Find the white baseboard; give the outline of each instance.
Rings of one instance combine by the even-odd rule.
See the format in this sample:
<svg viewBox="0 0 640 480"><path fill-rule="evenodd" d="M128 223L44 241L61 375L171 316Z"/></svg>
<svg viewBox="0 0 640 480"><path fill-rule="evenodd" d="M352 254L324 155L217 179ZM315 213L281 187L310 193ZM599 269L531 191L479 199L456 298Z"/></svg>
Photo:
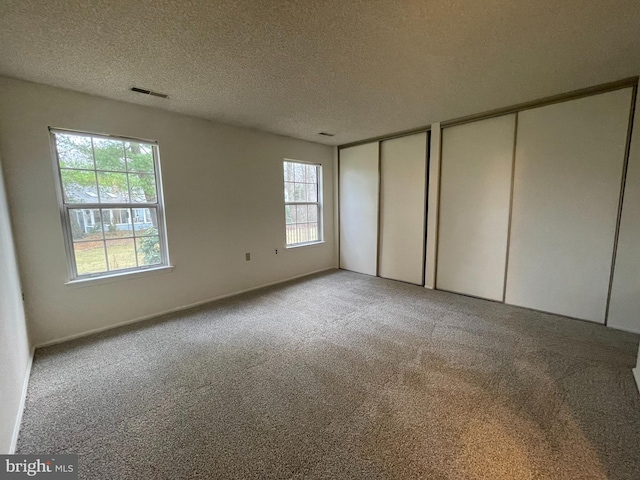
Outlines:
<svg viewBox="0 0 640 480"><path fill-rule="evenodd" d="M16 447L25 406L28 387L35 352L35 348L32 348L28 362L23 383L19 408L14 426L13 433L8 454L14 454Z"/></svg>
<svg viewBox="0 0 640 480"><path fill-rule="evenodd" d="M219 300L278 284L301 278L322 272L335 269L334 266L329 267L283 279L242 290L226 294L170 309L118 323L94 329L77 334L72 335L41 343L35 346L36 349L61 343L109 330L131 324L158 317L164 315L181 311Z"/></svg>
<svg viewBox="0 0 640 480"><path fill-rule="evenodd" d="M640 394L640 367L635 367L637 368L632 369L635 378L636 384L639 392Z"/></svg>

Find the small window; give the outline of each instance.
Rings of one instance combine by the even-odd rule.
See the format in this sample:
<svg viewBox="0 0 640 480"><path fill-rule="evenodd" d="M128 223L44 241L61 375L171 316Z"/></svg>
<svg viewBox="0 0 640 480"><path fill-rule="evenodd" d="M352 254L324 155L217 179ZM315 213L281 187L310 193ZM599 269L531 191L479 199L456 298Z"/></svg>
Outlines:
<svg viewBox="0 0 640 480"><path fill-rule="evenodd" d="M286 231L286 247L315 243L322 241L321 180L321 165L289 161L284 161L284 188Z"/></svg>
<svg viewBox="0 0 640 480"><path fill-rule="evenodd" d="M68 257L70 280L107 276L169 265L165 231L157 144L151 142L61 130L51 130L52 143L55 154L59 201Z"/></svg>

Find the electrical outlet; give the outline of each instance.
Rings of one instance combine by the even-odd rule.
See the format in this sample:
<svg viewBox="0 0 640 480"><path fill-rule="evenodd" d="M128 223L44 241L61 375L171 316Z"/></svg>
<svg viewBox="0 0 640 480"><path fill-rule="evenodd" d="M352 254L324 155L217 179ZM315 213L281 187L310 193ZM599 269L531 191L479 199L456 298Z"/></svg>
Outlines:
<svg viewBox="0 0 640 480"><path fill-rule="evenodd" d="M278 249L275 249L275 253L277 256L278 252Z"/></svg>
<svg viewBox="0 0 640 480"><path fill-rule="evenodd" d="M245 257L246 261L250 261L251 260L251 256L249 252L245 254Z"/></svg>

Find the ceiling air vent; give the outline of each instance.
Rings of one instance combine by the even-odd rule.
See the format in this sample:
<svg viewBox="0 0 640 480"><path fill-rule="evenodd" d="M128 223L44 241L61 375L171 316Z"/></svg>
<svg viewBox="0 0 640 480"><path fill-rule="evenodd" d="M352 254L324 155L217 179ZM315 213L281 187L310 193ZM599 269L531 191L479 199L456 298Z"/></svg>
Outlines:
<svg viewBox="0 0 640 480"><path fill-rule="evenodd" d="M333 137L335 134L324 132L320 132L319 135L330 137Z"/></svg>
<svg viewBox="0 0 640 480"><path fill-rule="evenodd" d="M150 90L137 87L133 87L132 86L131 91L147 95L149 95L162 98L168 98L168 95L166 94L153 91Z"/></svg>

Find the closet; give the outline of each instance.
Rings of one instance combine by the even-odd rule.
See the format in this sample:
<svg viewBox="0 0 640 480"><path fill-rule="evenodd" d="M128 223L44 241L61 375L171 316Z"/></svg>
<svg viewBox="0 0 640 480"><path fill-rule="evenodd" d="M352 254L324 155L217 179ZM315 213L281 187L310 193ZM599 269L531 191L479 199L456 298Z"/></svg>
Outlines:
<svg viewBox="0 0 640 480"><path fill-rule="evenodd" d="M506 294L506 303L598 322L604 323L611 272L632 93L628 88L519 112L515 163L513 207Z"/></svg>
<svg viewBox="0 0 640 480"><path fill-rule="evenodd" d="M435 288L532 309L639 331L638 280L637 268L640 263L640 226L640 134L629 144L637 85L621 82L610 87L515 108L503 114L443 123L439 145L439 178L428 179L428 131L341 149L339 158L340 232L340 267L424 286L425 244L428 184L437 186L436 220L435 251L429 259L435 266Z"/></svg>
<svg viewBox="0 0 640 480"><path fill-rule="evenodd" d="M340 268L370 275L377 275L379 192L379 147L377 142L343 149L340 152L339 175L339 213L340 235L339 249L340 253Z"/></svg>
<svg viewBox="0 0 640 480"><path fill-rule="evenodd" d="M370 143L341 149L339 161L340 268L420 285L424 284L427 171L428 132L420 132L383 141Z"/></svg>
<svg viewBox="0 0 640 480"><path fill-rule="evenodd" d="M444 129L442 133L440 184L440 214L436 279L437 288L493 300L503 301L507 246L516 114L502 116L464 124Z"/></svg>

